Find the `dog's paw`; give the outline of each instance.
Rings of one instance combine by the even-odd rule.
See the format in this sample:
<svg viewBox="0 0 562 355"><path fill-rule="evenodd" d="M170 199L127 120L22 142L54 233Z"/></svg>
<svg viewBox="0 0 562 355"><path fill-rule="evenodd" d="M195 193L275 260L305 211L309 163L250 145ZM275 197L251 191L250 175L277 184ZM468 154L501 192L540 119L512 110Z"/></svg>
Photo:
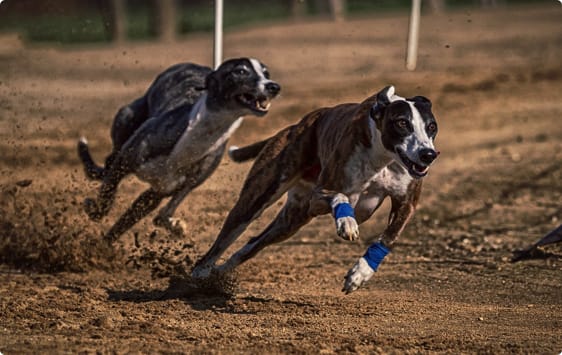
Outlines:
<svg viewBox="0 0 562 355"><path fill-rule="evenodd" d="M369 280L373 275L375 271L368 264L364 257L361 257L355 264L348 272L345 277L344 287L342 291L348 294L356 290L363 284Z"/></svg>
<svg viewBox="0 0 562 355"><path fill-rule="evenodd" d="M180 236L184 236L187 234L187 230L188 228L187 224L184 220L177 218L171 218L169 219L171 227L169 231L175 235Z"/></svg>
<svg viewBox="0 0 562 355"><path fill-rule="evenodd" d="M191 276L193 280L204 280L209 278L215 269L213 265L196 265L192 271Z"/></svg>
<svg viewBox="0 0 562 355"><path fill-rule="evenodd" d="M337 235L346 240L353 241L357 240L359 237L359 228L357 223L354 217L341 217L336 220Z"/></svg>
<svg viewBox="0 0 562 355"><path fill-rule="evenodd" d="M164 228L175 236L182 237L187 235L187 224L183 220L179 218L175 218L171 217L169 218L158 216L152 221L156 226Z"/></svg>
<svg viewBox="0 0 562 355"><path fill-rule="evenodd" d="M193 284L197 289L199 293L209 295L226 297L231 298L235 296L238 283L237 278L235 273L221 273L216 269L212 269L208 276L204 278L192 278L191 280Z"/></svg>
<svg viewBox="0 0 562 355"><path fill-rule="evenodd" d="M104 215L104 214L101 210L98 204L94 199L87 198L84 200L84 204L83 206L85 211L91 220L96 221L100 221Z"/></svg>

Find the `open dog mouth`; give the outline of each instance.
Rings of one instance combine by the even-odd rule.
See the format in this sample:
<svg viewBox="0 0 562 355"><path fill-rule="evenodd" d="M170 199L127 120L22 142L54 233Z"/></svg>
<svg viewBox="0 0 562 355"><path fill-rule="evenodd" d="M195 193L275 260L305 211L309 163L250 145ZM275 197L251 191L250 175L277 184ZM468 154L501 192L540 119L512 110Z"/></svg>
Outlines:
<svg viewBox="0 0 562 355"><path fill-rule="evenodd" d="M415 162L408 158L406 154L400 149L395 149L402 163L407 169L410 175L415 178L421 178L428 174L429 169L429 165L421 165Z"/></svg>
<svg viewBox="0 0 562 355"><path fill-rule="evenodd" d="M251 94L246 93L236 96L236 100L243 106L248 108L258 113L267 113L271 104L269 98L263 95L255 96Z"/></svg>

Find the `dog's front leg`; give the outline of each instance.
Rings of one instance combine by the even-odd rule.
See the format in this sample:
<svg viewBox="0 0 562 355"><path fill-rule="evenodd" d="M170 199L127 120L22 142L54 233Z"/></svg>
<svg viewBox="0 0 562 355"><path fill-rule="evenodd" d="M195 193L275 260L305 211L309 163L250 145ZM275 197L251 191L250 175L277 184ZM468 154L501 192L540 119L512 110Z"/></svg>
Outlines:
<svg viewBox="0 0 562 355"><path fill-rule="evenodd" d="M167 204L159 211L158 215L154 218L153 222L156 226L164 228L170 232L174 235L181 236L185 236L187 232L187 225L182 219L173 217L176 210L179 205L192 190L191 185L186 185L181 189L175 192L175 193Z"/></svg>
<svg viewBox="0 0 562 355"><path fill-rule="evenodd" d="M359 231L358 224L356 220L354 210L350 203L349 198L343 194L339 193L335 195L330 204L335 221L337 234L342 238L346 240L354 241L359 238Z"/></svg>
<svg viewBox="0 0 562 355"><path fill-rule="evenodd" d="M354 209L351 204L353 199L344 194L320 189L317 189L313 195L310 205L309 213L314 216L329 213L331 213L335 221L337 235L346 240L354 241L359 238L359 231L358 224L355 217Z"/></svg>
<svg viewBox="0 0 562 355"><path fill-rule="evenodd" d="M421 183L416 182L405 198L393 198L391 212L389 218L389 223L378 241L369 246L364 256L360 258L348 272L346 276L343 291L347 293L353 292L370 279L376 271L383 260L390 251L390 249L409 221L414 214L421 189Z"/></svg>
<svg viewBox="0 0 562 355"><path fill-rule="evenodd" d="M119 237L133 226L140 220L156 208L164 197L165 196L151 188L144 192L136 199L132 205L119 219L112 227L104 237L105 240L110 244L117 240Z"/></svg>

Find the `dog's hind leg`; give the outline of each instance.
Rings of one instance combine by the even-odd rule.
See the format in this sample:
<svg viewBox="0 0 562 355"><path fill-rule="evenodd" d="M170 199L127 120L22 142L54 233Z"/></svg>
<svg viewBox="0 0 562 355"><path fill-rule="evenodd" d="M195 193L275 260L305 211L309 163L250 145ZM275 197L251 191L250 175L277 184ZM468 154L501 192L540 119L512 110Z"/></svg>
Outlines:
<svg viewBox="0 0 562 355"><path fill-rule="evenodd" d="M105 158L105 168L111 168L118 155L121 148L134 133L145 121L149 119L149 109L147 100L145 96L139 98L127 105L120 108L114 118L110 133L113 145L111 153Z"/></svg>
<svg viewBox="0 0 562 355"><path fill-rule="evenodd" d="M118 167L106 171L97 199L86 198L84 202L84 208L90 219L97 221L108 214L111 207L114 201L117 188L120 182L127 174L127 170L122 167Z"/></svg>
<svg viewBox="0 0 562 355"><path fill-rule="evenodd" d="M142 123L148 119L148 109L145 97L144 96L123 107L116 114L111 131L111 136L113 144L112 151L105 159L105 166L100 166L95 163L89 151L88 143L85 137L80 138L77 147L78 155L84 166L85 173L88 178L94 180L103 180L106 169L110 168L117 156L122 146Z"/></svg>
<svg viewBox="0 0 562 355"><path fill-rule="evenodd" d="M140 220L155 209L160 203L165 196L151 188L144 192L136 199L132 205L119 219L111 228L104 237L107 242L111 243L118 239L118 237L124 233Z"/></svg>
<svg viewBox="0 0 562 355"><path fill-rule="evenodd" d="M234 254L222 265L216 268L221 273L227 273L233 270L239 265L256 255L259 251L272 244L281 242L293 236L300 228L308 223L313 217L308 214L310 195L310 189L296 187L289 190L287 202L282 209L268 227L259 235L253 238L242 248Z"/></svg>
<svg viewBox="0 0 562 355"><path fill-rule="evenodd" d="M111 129L111 137L113 145L113 151L119 151L121 148L133 134L148 118L148 104L145 96L139 98L127 105L121 107L115 116Z"/></svg>
<svg viewBox="0 0 562 355"><path fill-rule="evenodd" d="M215 264L218 259L226 250L245 230L252 221L260 216L263 211L282 196L294 183L294 179L281 181L282 175L275 171L268 171L267 175L271 174L271 178L264 180L256 179L256 175L251 171L241 192L239 199L233 208L229 213L217 238L207 253L197 263L192 272L192 276L197 279L203 279L208 277L213 269Z"/></svg>
<svg viewBox="0 0 562 355"><path fill-rule="evenodd" d="M262 148L245 181L238 200L228 215L214 243L209 250L196 264L192 272L192 277L198 279L208 278L213 270L216 262L226 250L245 230L252 221L260 216L262 212L296 184L301 177L302 167L308 163L303 157L308 158L308 154L302 153L310 148L308 137L300 138L302 142L290 149L287 148L287 141L292 139L300 140L294 137L302 132L291 128L279 132L276 136L269 139L267 144Z"/></svg>
<svg viewBox="0 0 562 355"><path fill-rule="evenodd" d="M172 217L176 210L181 203L185 198L193 189L192 185L188 185L177 191L163 208L159 211L157 216L154 218L153 222L156 226L165 228L166 229L173 234L180 236L186 235L187 226L181 219Z"/></svg>
<svg viewBox="0 0 562 355"><path fill-rule="evenodd" d="M259 198L250 201L242 196L228 215L218 236L214 243L202 259L198 261L193 270L192 276L197 279L203 279L209 276L217 260L226 250L245 230L252 221L260 216L263 211L275 201L280 198L287 188L267 197L266 193Z"/></svg>

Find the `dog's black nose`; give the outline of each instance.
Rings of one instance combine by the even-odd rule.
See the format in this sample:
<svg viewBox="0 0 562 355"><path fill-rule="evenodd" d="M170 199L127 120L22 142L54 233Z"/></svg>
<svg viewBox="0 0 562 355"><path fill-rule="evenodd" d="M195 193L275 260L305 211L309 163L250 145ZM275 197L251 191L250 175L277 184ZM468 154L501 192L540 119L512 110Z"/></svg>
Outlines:
<svg viewBox="0 0 562 355"><path fill-rule="evenodd" d="M431 163L437 158L438 154L435 150L429 148L425 148L420 150L419 154L419 158L421 162L427 165L431 164Z"/></svg>
<svg viewBox="0 0 562 355"><path fill-rule="evenodd" d="M265 86L266 91L272 95L276 95L280 92L281 88L280 85L274 82L268 82Z"/></svg>

